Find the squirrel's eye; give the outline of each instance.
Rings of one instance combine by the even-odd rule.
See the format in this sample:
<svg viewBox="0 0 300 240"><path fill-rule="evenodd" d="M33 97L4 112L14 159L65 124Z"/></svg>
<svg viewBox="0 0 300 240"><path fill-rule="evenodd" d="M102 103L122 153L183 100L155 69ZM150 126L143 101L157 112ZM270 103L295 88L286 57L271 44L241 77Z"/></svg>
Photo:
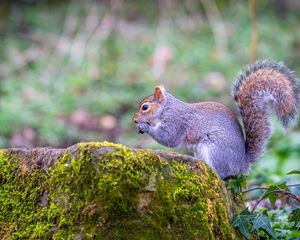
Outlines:
<svg viewBox="0 0 300 240"><path fill-rule="evenodd" d="M143 104L142 107L143 112L144 111L148 110L149 106L148 104Z"/></svg>

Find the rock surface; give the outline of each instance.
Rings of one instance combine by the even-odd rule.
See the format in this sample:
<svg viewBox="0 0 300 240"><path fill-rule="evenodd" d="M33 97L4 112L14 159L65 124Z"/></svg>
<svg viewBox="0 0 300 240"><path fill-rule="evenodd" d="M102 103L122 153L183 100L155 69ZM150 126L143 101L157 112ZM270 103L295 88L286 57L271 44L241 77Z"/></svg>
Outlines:
<svg viewBox="0 0 300 240"><path fill-rule="evenodd" d="M224 182L202 162L190 157L177 154L156 151L131 149L121 145L107 142L100 143L80 143L67 149L38 148L32 149L14 149L0 150L0 239L179 239L241 239L240 235L231 227L230 220L233 215L243 208L243 203L233 197L226 189Z"/></svg>

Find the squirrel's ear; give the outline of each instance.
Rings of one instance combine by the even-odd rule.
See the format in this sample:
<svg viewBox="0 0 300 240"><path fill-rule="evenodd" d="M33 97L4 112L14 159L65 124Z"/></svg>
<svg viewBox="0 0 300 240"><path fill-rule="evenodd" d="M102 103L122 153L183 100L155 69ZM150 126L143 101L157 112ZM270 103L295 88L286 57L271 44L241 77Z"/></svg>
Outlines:
<svg viewBox="0 0 300 240"><path fill-rule="evenodd" d="M154 91L153 95L155 100L160 103L162 103L164 101L165 97L165 88L162 86L156 86L154 90Z"/></svg>

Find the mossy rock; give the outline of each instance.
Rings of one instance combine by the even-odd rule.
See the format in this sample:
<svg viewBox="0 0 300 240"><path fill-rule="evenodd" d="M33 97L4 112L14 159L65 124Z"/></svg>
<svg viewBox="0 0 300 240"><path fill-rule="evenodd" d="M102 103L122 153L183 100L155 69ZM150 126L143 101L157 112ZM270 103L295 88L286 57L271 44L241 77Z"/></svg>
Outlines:
<svg viewBox="0 0 300 240"><path fill-rule="evenodd" d="M66 149L39 148L33 149L16 149L0 150L0 239L178 239L242 239L229 223L232 215L243 208L243 203L234 199L226 189L224 182L202 162L190 157L170 153L131 149L118 144L104 143L81 143Z"/></svg>

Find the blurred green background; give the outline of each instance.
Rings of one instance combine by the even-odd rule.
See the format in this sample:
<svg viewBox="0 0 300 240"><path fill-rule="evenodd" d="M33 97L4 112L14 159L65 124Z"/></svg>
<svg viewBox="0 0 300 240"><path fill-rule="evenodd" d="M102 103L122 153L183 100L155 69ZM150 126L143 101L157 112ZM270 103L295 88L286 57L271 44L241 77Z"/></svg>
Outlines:
<svg viewBox="0 0 300 240"><path fill-rule="evenodd" d="M131 147L163 148L147 136L137 134L131 119L139 101L150 94L155 85L162 84L177 97L186 101L209 99L220 101L234 108L234 103L230 96L231 83L237 74L250 60L253 30L250 19L248 1L228 0L211 1L207 0L161 0L151 1L147 0L57 1L20 0L0 2L0 148L46 146L65 147L81 141L101 141L106 140L121 143ZM269 1L256 1L256 20L258 36L255 58L268 58L283 61L300 76L300 2L296 0L273 0ZM279 180L289 170L300 168L300 133L298 128L283 135L277 123L273 120L275 133L271 139L266 154L254 167L252 174L254 181Z"/></svg>

